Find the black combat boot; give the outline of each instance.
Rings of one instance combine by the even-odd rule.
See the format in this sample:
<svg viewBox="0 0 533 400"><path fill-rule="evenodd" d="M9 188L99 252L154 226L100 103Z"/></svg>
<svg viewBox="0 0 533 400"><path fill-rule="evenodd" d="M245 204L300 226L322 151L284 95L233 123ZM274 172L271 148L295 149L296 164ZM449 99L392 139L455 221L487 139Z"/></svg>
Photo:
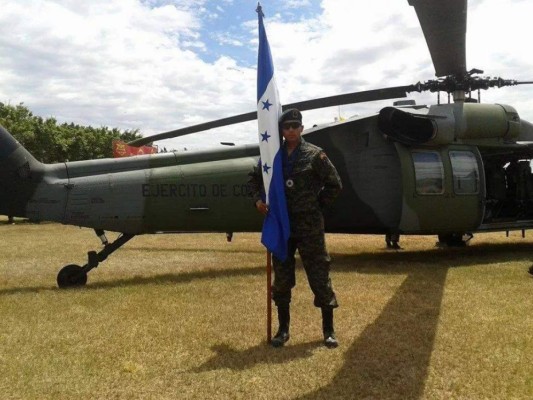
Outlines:
<svg viewBox="0 0 533 400"><path fill-rule="evenodd" d="M335 335L333 324L333 308L329 307L323 307L322 310L322 319L323 325L324 343L326 347L331 348L335 348L339 345Z"/></svg>
<svg viewBox="0 0 533 400"><path fill-rule="evenodd" d="M278 306L278 313L279 327L278 331L271 341L271 345L274 347L282 347L288 341L290 337L289 333L290 317L290 312L289 305L284 306Z"/></svg>

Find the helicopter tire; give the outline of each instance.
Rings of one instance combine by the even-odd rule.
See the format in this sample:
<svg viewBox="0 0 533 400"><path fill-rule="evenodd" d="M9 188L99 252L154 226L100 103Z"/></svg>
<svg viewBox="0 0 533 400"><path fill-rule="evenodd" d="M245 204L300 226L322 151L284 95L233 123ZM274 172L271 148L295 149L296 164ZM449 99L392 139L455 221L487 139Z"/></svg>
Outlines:
<svg viewBox="0 0 533 400"><path fill-rule="evenodd" d="M528 269L529 274L533 276L533 265L529 268L529 271Z"/></svg>
<svg viewBox="0 0 533 400"><path fill-rule="evenodd" d="M451 234L442 234L438 235L439 244L443 244L449 247L462 247L466 246L466 242L463 239L463 234L453 233Z"/></svg>
<svg viewBox="0 0 533 400"><path fill-rule="evenodd" d="M72 264L64 267L60 270L57 276L57 283L59 288L63 288L76 287L84 286L87 282L87 272L81 267L77 265Z"/></svg>

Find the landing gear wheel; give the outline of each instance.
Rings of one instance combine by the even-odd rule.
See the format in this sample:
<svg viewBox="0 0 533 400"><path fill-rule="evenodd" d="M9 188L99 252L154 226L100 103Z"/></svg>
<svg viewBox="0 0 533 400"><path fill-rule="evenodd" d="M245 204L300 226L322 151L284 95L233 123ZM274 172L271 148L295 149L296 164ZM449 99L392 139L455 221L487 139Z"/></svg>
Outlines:
<svg viewBox="0 0 533 400"><path fill-rule="evenodd" d="M533 277L533 266L531 266L528 271L530 275L532 275Z"/></svg>
<svg viewBox="0 0 533 400"><path fill-rule="evenodd" d="M63 288L84 286L87 281L87 274L83 268L77 265L72 264L66 266L62 268L58 274L57 279L57 283L59 288Z"/></svg>
<svg viewBox="0 0 533 400"><path fill-rule="evenodd" d="M472 234L452 233L450 234L439 234L438 239L437 246L440 247L444 246L451 247L465 247L467 243L473 236ZM464 240L463 237L465 235L467 236L467 240Z"/></svg>

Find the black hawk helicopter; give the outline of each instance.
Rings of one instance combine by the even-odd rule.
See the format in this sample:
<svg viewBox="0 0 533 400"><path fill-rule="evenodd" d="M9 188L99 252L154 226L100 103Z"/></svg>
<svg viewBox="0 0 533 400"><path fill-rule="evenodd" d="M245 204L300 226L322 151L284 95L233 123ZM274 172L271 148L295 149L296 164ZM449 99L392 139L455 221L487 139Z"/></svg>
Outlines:
<svg viewBox="0 0 533 400"><path fill-rule="evenodd" d="M295 107L303 111L325 107L378 100L404 98L411 92L445 92L453 97L453 103L424 106L405 101L381 109L379 113L314 127L304 132L306 140L323 148L336 166L344 184L344 191L325 216L327 232L397 235L401 234L438 235L441 241L450 244L462 243L464 234L487 231L525 230L533 227L533 178L530 162L533 158L533 124L521 119L514 107L501 104L481 104L471 98L471 93L483 89L533 83L479 76L483 71L473 69L467 72L465 47L467 0L407 0L416 11L432 57L437 79L411 85L344 94L285 105L285 109ZM176 152L119 159L107 159L49 164L39 162L0 126L0 214L57 222L94 229L105 247L98 252L90 251L85 266L67 265L57 274L58 287L86 285L88 272L136 235L169 232L225 232L229 239L234 232L259 231L263 221L247 197L247 176L259 159L258 144L212 150L180 153ZM138 145L256 119L255 111L136 140L130 144ZM105 231L121 232L112 244L107 241Z"/></svg>

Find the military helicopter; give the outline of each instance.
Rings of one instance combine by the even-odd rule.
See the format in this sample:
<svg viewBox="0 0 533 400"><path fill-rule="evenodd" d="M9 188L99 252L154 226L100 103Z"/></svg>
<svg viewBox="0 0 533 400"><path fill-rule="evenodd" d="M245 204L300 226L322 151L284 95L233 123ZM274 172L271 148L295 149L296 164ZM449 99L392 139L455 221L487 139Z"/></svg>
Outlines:
<svg viewBox="0 0 533 400"><path fill-rule="evenodd" d="M533 124L521 119L513 107L499 104L481 104L470 95L483 89L533 83L479 76L483 71L473 69L467 72L465 49L467 0L407 0L417 13L434 65L437 79L411 85L344 94L285 105L284 109L295 107L304 110L377 100L405 98L409 92L446 92L454 101L432 105L417 105L405 100L383 108L378 113L314 127L304 131L306 140L323 148L336 166L344 184L344 190L331 209L326 211L326 231L342 233L439 235L440 241L451 245L464 243L464 236L477 232L533 229L533 178L530 165L533 155ZM177 232L225 232L229 240L234 232L259 231L263 222L246 195L248 174L258 162L259 152L257 144L183 153L176 152L117 159L107 159L49 164L40 163L0 126L0 214L52 221L94 229L104 246L100 251L90 251L85 266L68 265L61 269L57 277L58 287L84 286L87 281L87 273L136 235ZM130 144L139 145L255 119L256 111L138 139ZM105 231L122 233L114 242L108 242Z"/></svg>

